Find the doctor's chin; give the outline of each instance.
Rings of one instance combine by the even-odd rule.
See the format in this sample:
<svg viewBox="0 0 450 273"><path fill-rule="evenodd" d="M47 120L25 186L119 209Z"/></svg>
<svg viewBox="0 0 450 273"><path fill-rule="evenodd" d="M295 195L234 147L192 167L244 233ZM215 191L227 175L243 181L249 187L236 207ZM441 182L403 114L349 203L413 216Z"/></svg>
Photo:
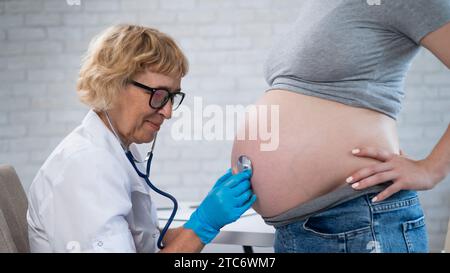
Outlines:
<svg viewBox="0 0 450 273"><path fill-rule="evenodd" d="M348 259L334 253L366 253L367 259L379 259L390 255L369 255L377 253L396 253L409 258L408 253L425 253L424 260L450 252L450 114L450 2L446 0L250 1L202 1L0 0L0 253L65 253L84 253L70 257L89 257L91 253L149 253L153 263L178 271L205 271L236 270L273 272L290 268L302 253L327 253L329 258Z"/></svg>

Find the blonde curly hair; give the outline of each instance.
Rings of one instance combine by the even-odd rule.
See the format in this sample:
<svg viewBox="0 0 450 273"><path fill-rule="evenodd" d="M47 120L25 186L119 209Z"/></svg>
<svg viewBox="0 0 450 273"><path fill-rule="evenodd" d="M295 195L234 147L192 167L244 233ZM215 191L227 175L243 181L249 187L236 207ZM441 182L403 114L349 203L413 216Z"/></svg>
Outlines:
<svg viewBox="0 0 450 273"><path fill-rule="evenodd" d="M81 101L95 110L101 111L110 109L119 91L125 87L128 81L136 75L149 69L153 72L175 77L182 77L186 75L188 71L188 61L184 54L171 37L155 29L147 27L135 25L122 24L108 28L93 39L90 44L87 52L83 59L77 83L77 92Z"/></svg>

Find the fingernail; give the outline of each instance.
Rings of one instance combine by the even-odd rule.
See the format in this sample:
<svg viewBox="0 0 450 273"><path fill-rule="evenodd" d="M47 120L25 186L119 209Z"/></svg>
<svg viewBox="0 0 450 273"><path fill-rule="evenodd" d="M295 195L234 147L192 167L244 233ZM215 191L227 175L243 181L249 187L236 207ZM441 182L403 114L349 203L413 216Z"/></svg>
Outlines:
<svg viewBox="0 0 450 273"><path fill-rule="evenodd" d="M354 183L352 186L352 188L356 189L359 185L359 183Z"/></svg>
<svg viewBox="0 0 450 273"><path fill-rule="evenodd" d="M352 154L356 154L360 152L360 149L353 149L352 152Z"/></svg>
<svg viewBox="0 0 450 273"><path fill-rule="evenodd" d="M353 181L353 177L351 176L347 178L346 181L347 183L351 183Z"/></svg>
<svg viewBox="0 0 450 273"><path fill-rule="evenodd" d="M375 202L379 199L376 197L375 197L370 201Z"/></svg>

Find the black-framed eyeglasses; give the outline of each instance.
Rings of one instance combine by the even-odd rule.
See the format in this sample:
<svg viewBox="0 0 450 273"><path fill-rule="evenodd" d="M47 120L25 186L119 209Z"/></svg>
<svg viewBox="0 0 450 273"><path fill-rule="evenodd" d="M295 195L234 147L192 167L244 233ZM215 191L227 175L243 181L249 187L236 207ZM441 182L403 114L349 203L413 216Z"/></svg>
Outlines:
<svg viewBox="0 0 450 273"><path fill-rule="evenodd" d="M158 110L163 108L167 103L170 100L172 104L172 110L176 110L181 104L186 94L182 92L170 92L169 90L162 88L153 88L140 83L133 80L128 81L135 86L143 89L151 95L149 101L149 106L154 109Z"/></svg>

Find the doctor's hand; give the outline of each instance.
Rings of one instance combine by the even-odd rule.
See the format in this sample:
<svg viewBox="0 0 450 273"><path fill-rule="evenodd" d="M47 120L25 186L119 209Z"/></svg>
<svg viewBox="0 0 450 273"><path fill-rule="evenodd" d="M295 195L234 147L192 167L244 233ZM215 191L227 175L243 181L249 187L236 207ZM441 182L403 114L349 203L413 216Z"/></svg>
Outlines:
<svg viewBox="0 0 450 273"><path fill-rule="evenodd" d="M256 197L251 190L251 185L249 180L251 176L251 171L249 170L233 175L230 170L219 179L197 209L186 223L184 227L194 231L204 244L206 244L213 240L222 227L237 220L242 214L250 208L255 201Z"/></svg>
<svg viewBox="0 0 450 273"><path fill-rule="evenodd" d="M393 183L371 200L374 202L384 200L401 190L427 190L432 188L439 180L432 169L433 163L426 159L417 161L407 158L400 150L400 155L395 154L382 149L374 148L353 149L352 154L359 157L373 158L382 162L362 169L361 169L347 178L346 182L351 183L353 188L357 190L361 190L375 185L389 182Z"/></svg>

